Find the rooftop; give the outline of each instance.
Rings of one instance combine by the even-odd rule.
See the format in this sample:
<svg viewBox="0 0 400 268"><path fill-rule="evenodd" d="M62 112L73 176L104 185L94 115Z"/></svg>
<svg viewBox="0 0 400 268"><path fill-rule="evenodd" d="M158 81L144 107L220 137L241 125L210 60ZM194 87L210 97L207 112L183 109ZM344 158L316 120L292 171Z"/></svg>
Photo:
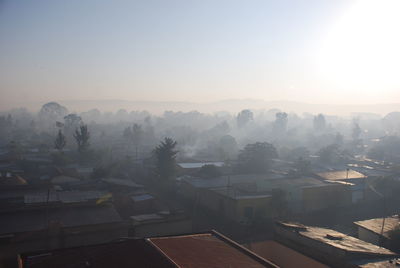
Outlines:
<svg viewBox="0 0 400 268"><path fill-rule="evenodd" d="M317 173L318 176L326 180L337 180L356 179L362 179L366 177L365 175L361 173L351 169L347 170L345 170L333 171L323 172Z"/></svg>
<svg viewBox="0 0 400 268"><path fill-rule="evenodd" d="M376 218L372 219L360 221L355 222L356 225L375 233L379 235L381 235L383 222L383 218ZM383 231L383 236L387 237L388 239L388 233L392 230L398 227L400 227L399 222L399 217L398 215L394 215L390 217L386 217L385 220Z"/></svg>
<svg viewBox="0 0 400 268"><path fill-rule="evenodd" d="M206 165L214 165L218 167L222 167L224 164L224 162L197 162L195 163L178 163L178 165L182 168L188 169L195 168L200 168Z"/></svg>
<svg viewBox="0 0 400 268"><path fill-rule="evenodd" d="M201 234L181 236L153 238L148 239L153 245L161 251L164 255L170 259L179 267L185 267L198 268L202 267L213 268L221 268L225 267L233 268L246 267L250 268L263 267L276 267L276 266L242 247L234 242L220 235L216 235L215 233L207 233L205 234Z"/></svg>
<svg viewBox="0 0 400 268"><path fill-rule="evenodd" d="M254 183L258 181L267 180L276 180L284 178L279 174L246 174L242 175L236 175L224 176L213 178L208 178L186 177L181 180L195 187L200 188L212 188L223 187L235 184Z"/></svg>
<svg viewBox="0 0 400 268"><path fill-rule="evenodd" d="M251 268L262 267L277 267L277 266L253 253L227 238L215 232L207 233L143 239L127 239L104 244L49 251L41 251L19 255L22 262L22 267L38 268L57 267L96 267L100 268L111 267L151 267L155 268L168 267L184 267L197 268L202 267L212 268L216 267L221 268L237 268L247 267Z"/></svg>
<svg viewBox="0 0 400 268"><path fill-rule="evenodd" d="M294 231L300 236L308 238L317 241L335 248L343 250L349 253L359 253L375 255L388 256L397 256L397 254L385 248L381 247L375 245L356 238L336 231L335 230L318 227L305 226L289 223L279 223L279 225L285 228L290 229Z"/></svg>
<svg viewBox="0 0 400 268"><path fill-rule="evenodd" d="M24 195L24 203L29 204L53 202L70 203L76 203L87 202L93 200L97 200L107 195L108 192L100 191L60 191L50 190L48 191L43 191Z"/></svg>
<svg viewBox="0 0 400 268"><path fill-rule="evenodd" d="M122 179L112 178L104 178L106 179L102 179L102 181L111 184L121 186L136 188L143 188L143 186L134 182L131 180Z"/></svg>
<svg viewBox="0 0 400 268"><path fill-rule="evenodd" d="M223 188L216 188L211 190L222 195L229 197L233 199L239 200L246 199L256 199L269 198L272 196L268 194L245 194L233 188L227 187Z"/></svg>
<svg viewBox="0 0 400 268"><path fill-rule="evenodd" d="M112 205L102 205L104 206L76 207L68 207L48 209L47 214L45 209L39 210L22 211L2 214L2 219L0 222L0 234L9 234L44 230L48 228L48 223L57 223L64 227L72 227L89 225L111 223L118 223L122 221L119 215Z"/></svg>

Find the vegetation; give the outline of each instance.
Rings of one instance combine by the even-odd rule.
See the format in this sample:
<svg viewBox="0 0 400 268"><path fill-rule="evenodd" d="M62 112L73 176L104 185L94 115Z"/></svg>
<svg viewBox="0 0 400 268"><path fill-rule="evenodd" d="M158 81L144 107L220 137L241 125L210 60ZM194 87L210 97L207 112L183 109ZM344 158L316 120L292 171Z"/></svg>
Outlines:
<svg viewBox="0 0 400 268"><path fill-rule="evenodd" d="M221 176L222 173L221 173L220 169L216 166L211 164L207 164L207 165L202 166L199 170L196 175L203 178L215 178Z"/></svg>
<svg viewBox="0 0 400 268"><path fill-rule="evenodd" d="M74 137L77 143L78 149L79 152L82 153L87 151L89 147L89 145L90 133L89 133L87 125L82 124L75 132Z"/></svg>
<svg viewBox="0 0 400 268"><path fill-rule="evenodd" d="M56 149L61 152L65 146L66 144L66 139L65 134L64 136L62 132L60 129L55 140L54 145L55 149Z"/></svg>
<svg viewBox="0 0 400 268"><path fill-rule="evenodd" d="M276 149L272 144L265 142L259 142L255 143L246 145L244 149L240 151L238 158L238 162L236 170L240 173L266 173L270 168L273 159L278 157Z"/></svg>
<svg viewBox="0 0 400 268"><path fill-rule="evenodd" d="M177 142L170 138L166 138L155 148L154 152L156 163L156 173L161 180L162 181L169 181L173 180L176 174L176 156L178 152L175 148L177 144Z"/></svg>

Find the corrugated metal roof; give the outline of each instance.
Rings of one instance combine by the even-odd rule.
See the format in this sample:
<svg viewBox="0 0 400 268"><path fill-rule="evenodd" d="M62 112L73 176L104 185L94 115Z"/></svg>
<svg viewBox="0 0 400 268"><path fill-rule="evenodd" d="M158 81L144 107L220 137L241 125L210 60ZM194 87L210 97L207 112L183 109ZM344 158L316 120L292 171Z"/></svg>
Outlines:
<svg viewBox="0 0 400 268"><path fill-rule="evenodd" d="M136 188L143 188L143 185L138 184L130 180L121 179L113 178L106 178L101 180L107 183L122 186L124 186Z"/></svg>
<svg viewBox="0 0 400 268"><path fill-rule="evenodd" d="M154 197L152 195L148 194L140 194L142 195L137 195L131 196L131 199L135 202L143 201L148 200L154 199Z"/></svg>
<svg viewBox="0 0 400 268"><path fill-rule="evenodd" d="M196 235L192 235L172 237L150 238L149 241L155 245L158 249L180 267L201 268L207 267L208 268L240 268L244 267L248 268L269 267L273 267L268 265L263 264L237 248L211 234L200 234Z"/></svg>
<svg viewBox="0 0 400 268"><path fill-rule="evenodd" d="M92 225L110 223L117 223L122 221L119 215L112 205L108 205L106 206L76 207L68 207L49 209L46 215L46 210L22 211L11 213L3 214L0 223L0 234L27 232L43 230L48 227L47 220L48 218L48 222L57 222L64 227L72 227L88 225Z"/></svg>
<svg viewBox="0 0 400 268"><path fill-rule="evenodd" d="M180 167L188 169L193 168L200 168L206 165L214 165L218 167L222 167L224 164L224 162L198 162L196 163L178 163L178 164Z"/></svg>
<svg viewBox="0 0 400 268"><path fill-rule="evenodd" d="M326 180L336 180L355 179L362 179L366 177L365 175L361 173L351 169L347 170L333 171L323 172L317 173L318 176Z"/></svg>

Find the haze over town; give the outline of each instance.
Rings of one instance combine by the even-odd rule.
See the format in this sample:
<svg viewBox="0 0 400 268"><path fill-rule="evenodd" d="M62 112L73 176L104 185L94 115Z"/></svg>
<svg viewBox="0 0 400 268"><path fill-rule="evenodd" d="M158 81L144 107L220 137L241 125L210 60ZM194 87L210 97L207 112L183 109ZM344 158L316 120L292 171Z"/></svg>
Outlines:
<svg viewBox="0 0 400 268"><path fill-rule="evenodd" d="M93 267L186 267L195 268L214 267L231 268L254 267L355 268L398 267L400 263L400 48L400 0L275 1L261 0L142 1L70 0L0 1L0 268Z"/></svg>

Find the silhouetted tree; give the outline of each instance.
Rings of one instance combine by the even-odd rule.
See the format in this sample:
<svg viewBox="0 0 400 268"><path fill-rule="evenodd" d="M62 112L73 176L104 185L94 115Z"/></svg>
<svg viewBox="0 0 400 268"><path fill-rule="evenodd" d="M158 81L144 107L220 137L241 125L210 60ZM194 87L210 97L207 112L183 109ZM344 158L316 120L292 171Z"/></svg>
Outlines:
<svg viewBox="0 0 400 268"><path fill-rule="evenodd" d="M284 112L278 112L280 113L276 113L276 118L273 126L273 130L275 135L281 135L285 133L287 129L288 118L288 114Z"/></svg>
<svg viewBox="0 0 400 268"><path fill-rule="evenodd" d="M358 143L358 142L360 138L360 136L362 132L361 127L360 127L358 122L355 119L353 122L352 135L353 141Z"/></svg>
<svg viewBox="0 0 400 268"><path fill-rule="evenodd" d="M66 108L55 102L50 102L45 104L44 104L39 112L39 117L45 120L58 120L64 117L68 112L67 108Z"/></svg>
<svg viewBox="0 0 400 268"><path fill-rule="evenodd" d="M82 121L81 117L76 114L69 114L65 116L64 119L65 125L64 123L65 128L69 129L73 129L80 125Z"/></svg>
<svg viewBox="0 0 400 268"><path fill-rule="evenodd" d="M221 172L219 168L216 166L211 164L207 164L207 165L202 166L197 173L197 176L204 178L215 178L221 176Z"/></svg>
<svg viewBox="0 0 400 268"><path fill-rule="evenodd" d="M337 144L332 144L330 145L329 145L320 149L318 153L319 157L320 157L320 161L327 164L331 164L337 162L341 159L341 154L340 156L339 148Z"/></svg>
<svg viewBox="0 0 400 268"><path fill-rule="evenodd" d="M60 150L58 151L62 151L66 144L66 139L65 134L64 136L62 132L60 129L55 140L54 145L55 149Z"/></svg>
<svg viewBox="0 0 400 268"><path fill-rule="evenodd" d="M89 133L87 125L82 124L75 132L74 137L77 143L79 152L84 152L88 149L89 145L90 133Z"/></svg>
<svg viewBox="0 0 400 268"><path fill-rule="evenodd" d="M226 135L220 138L219 146L220 144L221 153L224 160L236 158L236 157L238 150L238 146L235 138L229 135Z"/></svg>
<svg viewBox="0 0 400 268"><path fill-rule="evenodd" d="M326 123L325 118L323 114L318 114L318 115L314 117L313 123L313 127L315 131L321 131L325 130L326 126Z"/></svg>
<svg viewBox="0 0 400 268"><path fill-rule="evenodd" d="M240 112L237 117L237 124L239 128L243 127L244 126L249 122L253 120L253 114L250 110L246 109Z"/></svg>
<svg viewBox="0 0 400 268"><path fill-rule="evenodd" d="M173 179L176 173L176 156L178 152L175 149L177 142L170 138L165 138L161 143L161 144L156 147L154 152L155 156L156 164L156 172L159 177L160 178L165 181L169 181Z"/></svg>
<svg viewBox="0 0 400 268"><path fill-rule="evenodd" d="M241 173L264 173L268 171L271 165L272 159L278 157L276 149L272 144L265 142L261 143L261 142L246 145L244 149L239 152L238 160L237 171Z"/></svg>
<svg viewBox="0 0 400 268"><path fill-rule="evenodd" d="M311 171L311 163L309 160L302 158L304 157L300 157L295 161L294 166L296 170L296 175L308 175Z"/></svg>

